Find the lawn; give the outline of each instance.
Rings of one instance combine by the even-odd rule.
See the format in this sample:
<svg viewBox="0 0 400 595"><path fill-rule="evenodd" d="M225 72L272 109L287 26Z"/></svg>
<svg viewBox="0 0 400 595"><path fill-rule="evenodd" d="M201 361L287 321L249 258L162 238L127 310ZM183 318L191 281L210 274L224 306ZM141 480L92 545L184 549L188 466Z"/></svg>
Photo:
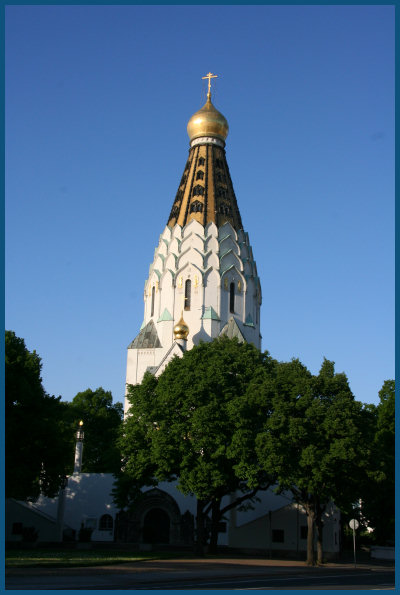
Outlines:
<svg viewBox="0 0 400 595"><path fill-rule="evenodd" d="M159 559L169 559L178 557L182 557L182 553L163 552L159 553L155 552L133 552L113 550L72 550L40 549L28 550L22 549L20 550L9 550L5 552L5 564L7 568L30 567L68 567L105 565Z"/></svg>

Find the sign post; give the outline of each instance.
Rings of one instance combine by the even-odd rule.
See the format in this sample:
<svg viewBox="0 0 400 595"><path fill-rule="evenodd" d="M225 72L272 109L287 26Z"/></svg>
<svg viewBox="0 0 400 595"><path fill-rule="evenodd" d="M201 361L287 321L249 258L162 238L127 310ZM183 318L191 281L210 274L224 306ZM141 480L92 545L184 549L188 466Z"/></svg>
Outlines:
<svg viewBox="0 0 400 595"><path fill-rule="evenodd" d="M359 526L359 522L355 519L351 519L349 522L349 525L350 527L353 531L353 540L354 560L354 567L356 567L356 549L355 534L355 530L357 530Z"/></svg>

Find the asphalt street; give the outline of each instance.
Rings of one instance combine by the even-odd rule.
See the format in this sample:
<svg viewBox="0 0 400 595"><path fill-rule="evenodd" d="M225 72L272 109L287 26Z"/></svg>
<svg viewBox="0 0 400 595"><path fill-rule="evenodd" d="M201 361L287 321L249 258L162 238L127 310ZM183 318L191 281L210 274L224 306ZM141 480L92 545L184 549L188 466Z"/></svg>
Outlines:
<svg viewBox="0 0 400 595"><path fill-rule="evenodd" d="M349 564L331 564L318 568L307 567L304 562L297 562L255 559L240 560L228 559L205 560L198 559L166 560L86 568L35 568L7 569L4 588L14 590L270 590L313 590L317 589L346 590L393 590L395 585L394 567L384 567L377 565L363 565L356 568Z"/></svg>

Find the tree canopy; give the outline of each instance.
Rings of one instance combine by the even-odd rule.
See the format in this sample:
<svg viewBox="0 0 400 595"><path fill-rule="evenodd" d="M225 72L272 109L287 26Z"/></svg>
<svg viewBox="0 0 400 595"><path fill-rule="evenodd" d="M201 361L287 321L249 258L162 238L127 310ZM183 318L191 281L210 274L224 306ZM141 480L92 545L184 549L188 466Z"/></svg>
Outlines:
<svg viewBox="0 0 400 595"><path fill-rule="evenodd" d="M323 562L322 536L324 511L330 502L349 507L361 494L362 480L366 478L371 457L370 431L373 426L370 410L355 400L344 373L335 373L334 363L325 359L318 374L314 375L297 359L287 362L277 362L251 345L223 338L208 343L201 344L170 362L158 379L147 373L141 385L128 387L128 397L131 404L120 443L123 454L123 472L118 482L117 501L123 507L134 501L143 485L155 485L162 480L176 480L178 489L197 498L197 525L201 534L204 524L204 516L211 513L213 528L230 508L252 500L259 490L274 485L278 491L290 490L295 500L305 508L308 523L307 562L314 564L314 532L317 531L317 561ZM234 492L238 493L237 500L227 507L221 504L223 497ZM216 546L216 528L209 543ZM386 417L382 408L381 418Z"/></svg>
<svg viewBox="0 0 400 595"><path fill-rule="evenodd" d="M379 392L379 405L369 407L372 422L369 427L369 437L371 445L371 455L366 476L362 480L361 511L362 517L373 530L373 540L380 545L394 544L395 536L395 380L386 380Z"/></svg>
<svg viewBox="0 0 400 595"><path fill-rule="evenodd" d="M65 415L71 424L72 430L76 430L79 420L84 421L83 428L85 433L82 462L82 472L91 473L117 473L121 465L120 454L117 442L123 415L123 405L119 402L113 404L112 393L100 387L94 390L88 389L77 394L67 406Z"/></svg>
<svg viewBox="0 0 400 595"><path fill-rule="evenodd" d="M40 493L47 496L54 496L57 492L64 476L72 473L74 460L75 434L79 421L83 419L85 435L82 472L118 472L121 464L119 450L116 444L123 415L123 407L121 403L112 404L112 395L101 387L95 390L88 389L76 395L71 402L61 401L61 397L55 397L47 394L42 384L41 372L42 366L41 357L34 351L30 352L26 347L24 339L17 337L13 331L5 331L5 440L6 496L24 500L37 498Z"/></svg>
<svg viewBox="0 0 400 595"><path fill-rule="evenodd" d="M314 526L318 533L318 563L323 562L322 539L322 514L329 501L334 501L337 505L354 500L357 496L357 479L369 458L369 452L363 431L362 404L355 401L348 384L345 374L335 374L333 361L324 360L318 376L313 376L298 360L278 364L276 376L264 389L264 393L272 393L272 411L257 439L257 451L260 463L269 473L276 474L279 490L291 490L296 501L303 505L307 513L308 525L307 563L314 564Z"/></svg>
<svg viewBox="0 0 400 595"><path fill-rule="evenodd" d="M64 410L59 397L50 396L45 391L42 384L41 373L42 364L39 356L35 351L31 352L27 349L24 340L16 336L13 331L6 331L5 336L5 445L6 497L21 499L34 499L41 493L52 497L57 491L62 478L67 471L69 460L69 432L63 417Z"/></svg>
<svg viewBox="0 0 400 595"><path fill-rule="evenodd" d="M211 538L210 544L213 549L216 545L218 523L227 510L254 496L257 491L270 485L272 479L262 470L253 471L251 488L243 478L243 462L239 456L239 444L249 450L255 439L256 423L257 411L248 404L247 424L238 414L238 407L245 411L249 388L270 360L269 354L263 354L252 345L221 337L209 343L202 343L185 353L183 357L173 359L158 379L146 374L141 385L128 387L128 397L131 404L120 445L123 453L124 478L119 484L119 501L124 502L121 488L129 485L128 476L139 485L153 485L162 480L177 480L177 487L183 494L196 496L198 504L197 511L198 542L201 547L204 542L204 516L210 511L212 519ZM236 502L221 506L222 497L237 491L239 495ZM237 434L246 434L247 445Z"/></svg>

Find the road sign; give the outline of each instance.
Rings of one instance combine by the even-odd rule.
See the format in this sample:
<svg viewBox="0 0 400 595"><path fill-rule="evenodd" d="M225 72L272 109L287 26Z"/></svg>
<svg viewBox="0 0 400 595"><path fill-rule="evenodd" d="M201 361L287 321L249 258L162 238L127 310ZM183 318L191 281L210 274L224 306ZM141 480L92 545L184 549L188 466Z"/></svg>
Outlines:
<svg viewBox="0 0 400 595"><path fill-rule="evenodd" d="M349 525L351 529L356 530L359 528L359 523L356 519L352 519L349 521Z"/></svg>

